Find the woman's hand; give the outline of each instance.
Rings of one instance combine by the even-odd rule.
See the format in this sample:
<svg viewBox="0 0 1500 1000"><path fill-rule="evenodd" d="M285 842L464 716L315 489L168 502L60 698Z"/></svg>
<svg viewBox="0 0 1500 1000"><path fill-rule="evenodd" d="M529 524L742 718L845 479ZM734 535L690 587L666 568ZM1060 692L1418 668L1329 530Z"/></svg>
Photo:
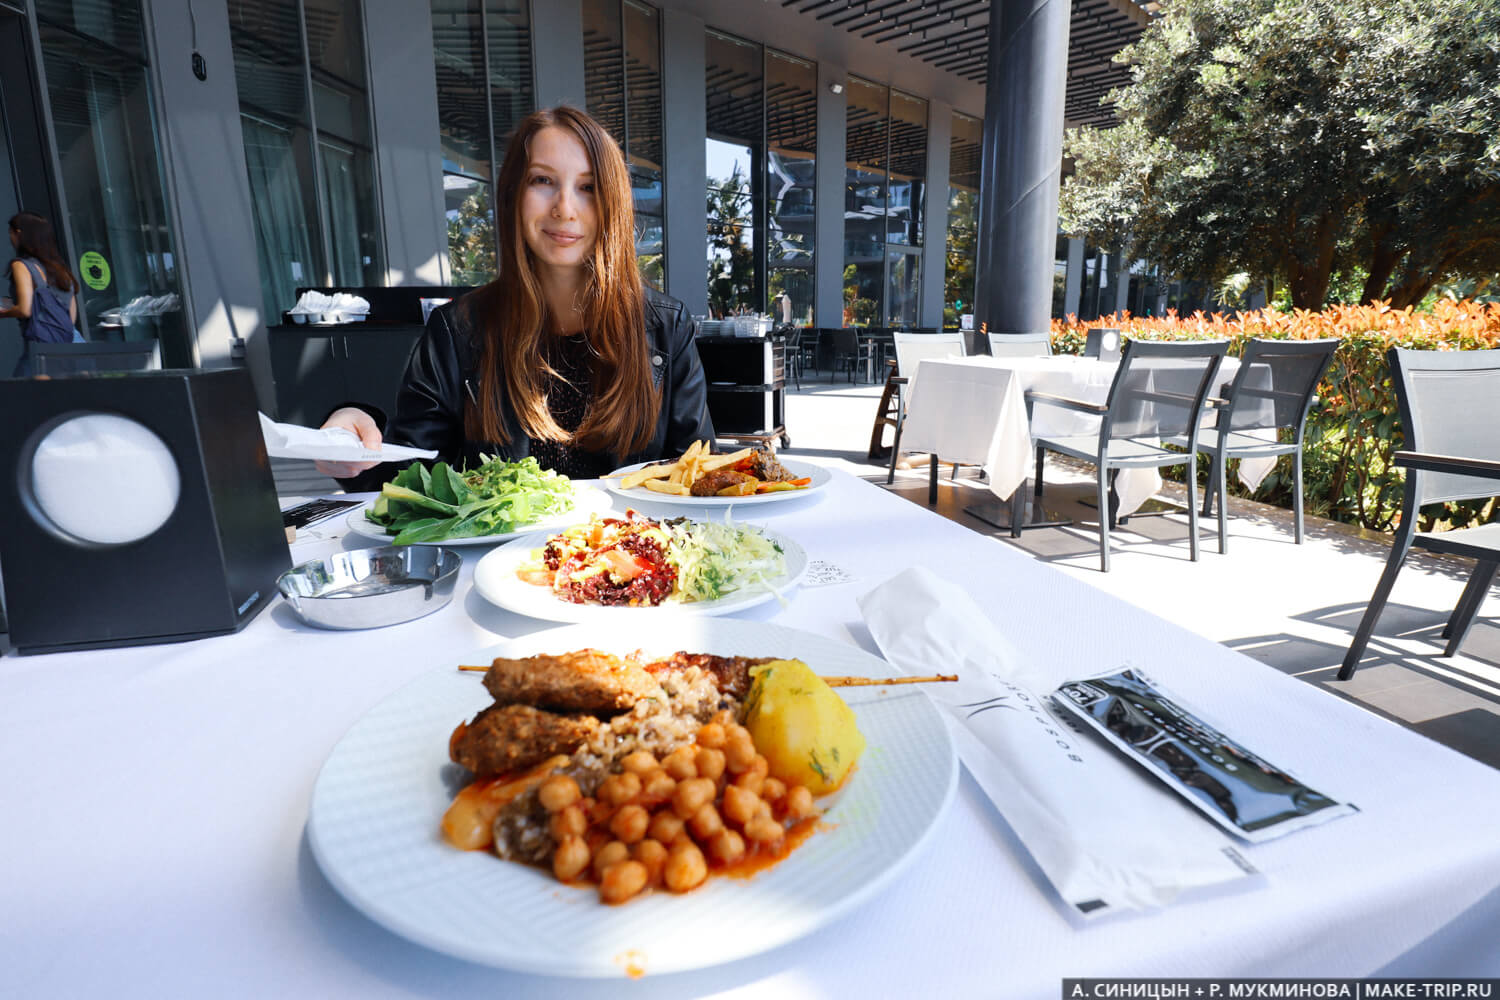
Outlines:
<svg viewBox="0 0 1500 1000"><path fill-rule="evenodd" d="M355 433L366 448L379 449L383 440L381 432L373 418L363 410L356 407L344 407L333 412L323 424L321 429L334 427L346 429ZM320 460L314 463L319 472L336 479L348 479L381 463L377 461L365 462L334 462Z"/></svg>

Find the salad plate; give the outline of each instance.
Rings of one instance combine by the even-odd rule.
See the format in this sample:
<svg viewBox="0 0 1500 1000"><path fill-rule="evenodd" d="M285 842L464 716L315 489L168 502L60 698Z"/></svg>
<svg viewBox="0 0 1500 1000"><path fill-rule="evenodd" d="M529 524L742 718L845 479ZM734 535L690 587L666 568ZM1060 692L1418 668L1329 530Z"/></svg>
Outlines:
<svg viewBox="0 0 1500 1000"><path fill-rule="evenodd" d="M855 688L843 690L869 747L843 789L817 800L824 825L782 861L748 879L717 877L684 896L655 891L621 906L601 905L593 888L561 886L548 871L502 860L485 851L461 851L445 843L438 826L459 784L447 752L450 732L492 702L477 675L457 672L455 660L435 667L369 710L335 746L315 782L306 826L312 854L334 888L370 919L412 942L468 961L533 974L593 978L656 975L709 967L761 953L812 934L872 899L902 873L929 843L958 782L958 760L942 716L925 695L910 688ZM670 630L648 617L632 622L578 625L539 632L467 656L463 663L592 647L616 653L668 654L679 649L727 655L797 657L821 674L888 676L893 672L885 661L843 641L771 624L718 618L680 619Z"/></svg>
<svg viewBox="0 0 1500 1000"><path fill-rule="evenodd" d="M544 546L554 532L537 532L513 540L480 559L474 570L474 588L481 596L498 607L536 619L560 622L616 622L638 618L661 619L671 616L720 616L751 608L777 598L799 582L807 570L808 557L800 545L785 535L759 527L758 532L782 551L784 571L768 580L764 586L756 586L712 600L669 602L652 606L608 606L574 603L558 597L550 587L527 582L518 577L518 570L534 560L536 551Z"/></svg>
<svg viewBox="0 0 1500 1000"><path fill-rule="evenodd" d="M611 507L611 497L594 486L574 484L574 505L571 509L515 528L507 532L470 537L444 538L430 542L417 542L412 544L449 546L492 545L514 539L522 535L540 530L556 530L587 519L591 514L607 512ZM393 537L384 528L368 519L365 514L372 507L373 501L351 510L346 518L347 527L357 534L389 544Z"/></svg>
<svg viewBox="0 0 1500 1000"><path fill-rule="evenodd" d="M660 462L639 463L616 470L603 480L606 489L618 496L636 502L695 508L723 508L782 503L816 493L824 489L832 479L832 471L822 466L791 460L778 460L788 472L799 478L810 478L810 483L805 488L733 497L710 496L704 497L675 495L650 491L643 486L622 490L619 477L647 466L664 464Z"/></svg>

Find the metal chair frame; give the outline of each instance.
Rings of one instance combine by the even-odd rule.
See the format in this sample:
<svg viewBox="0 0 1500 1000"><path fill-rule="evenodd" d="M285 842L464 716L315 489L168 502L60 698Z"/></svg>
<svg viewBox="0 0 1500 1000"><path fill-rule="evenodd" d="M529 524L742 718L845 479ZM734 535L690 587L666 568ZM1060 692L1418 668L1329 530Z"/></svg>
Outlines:
<svg viewBox="0 0 1500 1000"><path fill-rule="evenodd" d="M1282 340L1252 339L1246 343L1239 368L1218 414L1216 425L1197 441L1196 451L1211 456L1210 480L1204 494L1203 516L1213 513L1216 496L1220 554L1227 552L1226 463L1228 458L1261 458L1292 454L1294 470L1294 541L1301 545L1304 535L1303 492L1303 444L1307 417L1316 399L1316 389L1340 342L1337 338L1314 340ZM1268 359L1302 356L1317 359L1305 374L1309 376L1301 385L1265 388L1251 383L1259 376L1253 366ZM1249 410L1268 404L1296 414L1295 420L1284 421L1273 416L1268 422L1249 417ZM1290 430L1292 441L1263 441L1252 436L1254 431L1275 431Z"/></svg>
<svg viewBox="0 0 1500 1000"><path fill-rule="evenodd" d="M1042 496L1045 453L1050 450L1095 464L1101 572L1109 571L1109 532L1116 520L1117 502L1110 488L1113 476L1119 469L1168 467L1179 464L1192 468L1204 404L1227 349L1227 340L1172 342L1132 341L1126 345L1105 404L1095 404L1039 392L1027 392L1028 414L1036 404L1052 405L1099 416L1100 424L1094 448L1086 450L1057 438L1037 437L1032 440L1036 451L1035 496ZM1173 451L1162 446L1161 442L1175 436L1175 432L1114 438L1116 422L1130 417L1126 409L1142 402L1186 409L1187 451ZM1195 390L1190 394L1163 388L1144 389L1132 386L1131 375L1143 359L1171 359L1202 362ZM1185 475L1188 498L1190 559L1197 562L1199 550L1195 476ZM1120 446L1111 454L1112 443Z"/></svg>
<svg viewBox="0 0 1500 1000"><path fill-rule="evenodd" d="M1500 445L1493 432L1496 401L1500 401L1500 350L1448 351L1415 351L1392 347L1387 356L1398 401L1407 450L1397 451L1393 462L1407 470L1401 519L1393 537L1390 555L1337 676L1342 681L1353 677L1407 555L1412 548L1476 559L1476 566L1442 634L1449 640L1442 656L1451 657L1459 650L1500 565L1500 522L1449 531L1417 532L1420 507L1431 504L1500 496ZM1473 453L1464 455L1442 454L1459 448ZM1473 405L1488 402L1488 411Z"/></svg>

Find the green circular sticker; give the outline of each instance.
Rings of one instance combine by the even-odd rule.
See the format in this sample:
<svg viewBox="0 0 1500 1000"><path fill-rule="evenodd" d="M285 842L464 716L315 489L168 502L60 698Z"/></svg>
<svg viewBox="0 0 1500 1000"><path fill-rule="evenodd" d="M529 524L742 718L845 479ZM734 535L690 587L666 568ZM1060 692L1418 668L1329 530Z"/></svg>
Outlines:
<svg viewBox="0 0 1500 1000"><path fill-rule="evenodd" d="M111 274L109 264L102 254L90 250L82 255L79 262L81 276L84 283L92 289L97 291L105 289L110 284Z"/></svg>

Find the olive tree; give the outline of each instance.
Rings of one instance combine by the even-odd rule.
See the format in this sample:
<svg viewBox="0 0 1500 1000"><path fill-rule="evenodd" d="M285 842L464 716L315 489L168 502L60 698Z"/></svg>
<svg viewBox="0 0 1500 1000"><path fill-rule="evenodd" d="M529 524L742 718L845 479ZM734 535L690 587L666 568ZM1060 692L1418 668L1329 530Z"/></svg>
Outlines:
<svg viewBox="0 0 1500 1000"><path fill-rule="evenodd" d="M1321 309L1336 276L1360 275L1363 300L1389 299L1398 307L1418 302L1437 282L1500 271L1500 18L1489 0L1172 0L1139 40L1116 57L1132 66L1132 84L1115 92L1118 128L1068 130L1064 151L1076 168L1062 189L1062 228L1101 245L1118 245L1184 276L1219 284L1237 273L1286 289L1295 307Z"/></svg>

